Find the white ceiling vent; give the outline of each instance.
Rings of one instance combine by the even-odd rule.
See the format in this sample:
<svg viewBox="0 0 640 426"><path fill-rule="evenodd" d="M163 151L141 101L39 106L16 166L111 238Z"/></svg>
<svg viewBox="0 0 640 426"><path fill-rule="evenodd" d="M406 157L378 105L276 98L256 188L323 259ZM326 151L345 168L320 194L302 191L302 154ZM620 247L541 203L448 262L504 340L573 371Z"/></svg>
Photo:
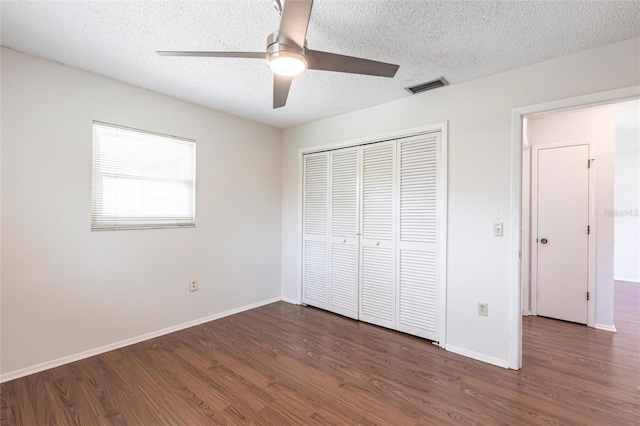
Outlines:
<svg viewBox="0 0 640 426"><path fill-rule="evenodd" d="M445 78L441 76L441 78L430 81L413 86L404 88L410 93L414 94L434 89L445 86L449 84Z"/></svg>

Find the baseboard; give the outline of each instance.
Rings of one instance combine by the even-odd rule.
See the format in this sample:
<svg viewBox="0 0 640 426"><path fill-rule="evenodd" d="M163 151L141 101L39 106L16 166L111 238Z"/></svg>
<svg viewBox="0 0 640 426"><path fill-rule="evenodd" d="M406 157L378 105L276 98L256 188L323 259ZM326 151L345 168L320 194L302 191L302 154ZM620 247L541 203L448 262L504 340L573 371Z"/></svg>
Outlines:
<svg viewBox="0 0 640 426"><path fill-rule="evenodd" d="M504 360L473 351L463 348L448 344L447 344L445 348L448 351L474 359L494 365L504 368L508 368L509 364L508 360Z"/></svg>
<svg viewBox="0 0 640 426"><path fill-rule="evenodd" d="M282 297L276 297L219 313L209 316L141 335L103 346L38 364L2 374L0 376L0 383L12 380L66 364L124 347L178 331L245 311L276 302L281 301Z"/></svg>
<svg viewBox="0 0 640 426"><path fill-rule="evenodd" d="M640 280L636 279L621 277L614 277L614 281L622 281L632 283L640 284Z"/></svg>
<svg viewBox="0 0 640 426"><path fill-rule="evenodd" d="M614 325L613 324L609 325L601 324L596 323L594 327L595 328L597 329L611 332L616 333L617 331Z"/></svg>
<svg viewBox="0 0 640 426"><path fill-rule="evenodd" d="M300 304L295 299L284 297L283 297L280 299L284 302L297 305Z"/></svg>

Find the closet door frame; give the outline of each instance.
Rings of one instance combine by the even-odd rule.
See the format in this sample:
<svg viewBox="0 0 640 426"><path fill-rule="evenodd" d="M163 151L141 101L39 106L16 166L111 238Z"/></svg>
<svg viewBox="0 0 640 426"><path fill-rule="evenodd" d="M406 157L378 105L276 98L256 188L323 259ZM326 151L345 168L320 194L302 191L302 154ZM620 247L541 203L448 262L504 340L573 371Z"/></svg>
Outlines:
<svg viewBox="0 0 640 426"><path fill-rule="evenodd" d="M302 268L303 226L303 189L304 167L304 155L336 149L356 146L402 138L439 131L441 135L439 164L440 172L439 190L441 195L441 202L438 206L438 224L437 228L438 240L437 255L440 260L437 267L439 281L438 293L437 324L438 346L445 348L446 342L446 315L447 271L447 244L448 168L448 121L436 123L343 141L315 145L299 149L298 154L298 217L297 254L296 258L297 268L297 300L284 300L292 303L303 304L302 298L303 290Z"/></svg>

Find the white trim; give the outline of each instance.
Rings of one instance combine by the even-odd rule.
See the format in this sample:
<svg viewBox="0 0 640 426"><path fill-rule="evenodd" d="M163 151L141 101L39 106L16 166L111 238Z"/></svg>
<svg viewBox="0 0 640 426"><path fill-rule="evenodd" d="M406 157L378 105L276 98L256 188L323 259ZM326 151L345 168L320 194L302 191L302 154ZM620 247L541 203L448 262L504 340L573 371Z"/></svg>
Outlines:
<svg viewBox="0 0 640 426"><path fill-rule="evenodd" d="M437 232L438 237L437 258L445 260L438 262L438 274L444 285L438 289L438 293L437 334L440 338L438 345L442 348L446 348L446 322L447 300L447 269L448 259L447 255L448 235L448 171L448 122L443 122L440 131L440 156L439 160L440 174L439 172L440 184L439 193L441 197L438 209L437 216L440 220L438 225Z"/></svg>
<svg viewBox="0 0 640 426"><path fill-rule="evenodd" d="M552 112L559 112L563 110L568 110L587 107L593 107L622 102L626 100L632 100L640 96L640 85L623 88L568 98L516 108L512 111L521 116Z"/></svg>
<svg viewBox="0 0 640 426"><path fill-rule="evenodd" d="M445 135L448 124L448 121L436 123L398 130L391 132L373 135L337 142L322 145L318 145L299 149L299 156L315 152L331 150L348 147L390 140L413 136L419 134L440 131Z"/></svg>
<svg viewBox="0 0 640 426"><path fill-rule="evenodd" d="M296 305L300 305L300 303L298 303L296 299L289 298L285 297L282 297L281 299L282 301L287 303Z"/></svg>
<svg viewBox="0 0 640 426"><path fill-rule="evenodd" d="M155 331L96 348L88 350L31 366L5 373L0 375L0 383L2 383L46 370L107 352L151 339L215 320L276 302L281 301L281 297L273 298L240 307L205 317Z"/></svg>
<svg viewBox="0 0 640 426"><path fill-rule="evenodd" d="M538 287L537 276L538 268L537 243L534 242L534 236L538 235L537 226L538 189L537 185L538 177L538 163L539 151L549 149L587 145L589 150L588 159L594 159L595 147L595 142L591 140L577 140L530 146L531 157L529 178L531 186L530 211L529 221L524 217L523 222L523 243L528 244L530 259L530 273L529 288L525 288L526 282L522 286L525 291L529 290L530 297L530 315L537 315L537 293ZM597 161L592 163L588 175L588 224L591 228L588 241L587 291L594 296L587 300L587 325L593 328L595 324L596 264L596 238L597 232L596 211L597 189ZM530 225L530 234L527 230L527 225Z"/></svg>
<svg viewBox="0 0 640 426"><path fill-rule="evenodd" d="M521 199L522 179L522 124L523 114L514 109L512 113L512 123L511 136L512 140L511 155L511 185L509 230L510 234L509 283L508 293L509 301L508 327L509 331L509 344L508 367L516 370L522 367L522 309L521 305L522 293L521 285L522 223L521 213L522 203Z"/></svg>
<svg viewBox="0 0 640 426"><path fill-rule="evenodd" d="M616 333L617 331L615 325L611 324L611 325L600 324L596 323L595 326L596 329L611 332Z"/></svg>
<svg viewBox="0 0 640 426"><path fill-rule="evenodd" d="M640 280L636 279L620 277L614 277L614 281L621 281L640 284Z"/></svg>
<svg viewBox="0 0 640 426"><path fill-rule="evenodd" d="M297 216L296 214L297 222L298 241L296 249L297 250L296 273L297 281L296 290L296 298L298 306L303 304L302 286L303 280L302 278L303 272L302 268L303 262L303 256L304 234L303 226L304 220L303 216L304 202L303 198L304 190L304 155L301 153L298 154L298 172L297 176L298 186L297 197L298 201Z"/></svg>
<svg viewBox="0 0 640 426"><path fill-rule="evenodd" d="M509 368L509 361L493 357L477 352L456 346L448 344L446 346L446 350L464 356L504 368Z"/></svg>
<svg viewBox="0 0 640 426"><path fill-rule="evenodd" d="M537 296L538 266L537 245L534 247L532 236L538 235L537 217L538 203L538 166L539 148L530 147L529 177L530 190L529 207L530 211L529 222L524 217L522 218L523 236L523 253L524 251L524 244L527 244L529 251L529 287L524 289L530 293L530 312L532 316L537 316Z"/></svg>
<svg viewBox="0 0 640 426"><path fill-rule="evenodd" d="M521 262L520 258L522 247L521 197L522 189L522 120L524 115L588 106L594 106L636 98L640 97L640 85L579 96L516 108L512 109L511 142L511 194L510 227L511 235L510 244L509 301L509 368L520 369L522 364L522 351L521 278L520 270Z"/></svg>
<svg viewBox="0 0 640 426"><path fill-rule="evenodd" d="M590 231L588 238L588 291L590 296L587 302L587 325L590 327L595 327L596 321L595 315L596 311L596 282L597 278L596 271L598 258L597 257L597 202L598 180L597 176L598 172L598 160L590 162L588 189L589 191L589 201L588 224ZM592 159L596 158L597 148L595 141L589 144L589 158Z"/></svg>
<svg viewBox="0 0 640 426"><path fill-rule="evenodd" d="M521 264L520 278L522 283L521 290L521 314L527 316L532 314L531 307L531 302L530 279L531 279L530 248L529 240L530 234L530 227L526 225L531 223L530 214L531 184L531 148L527 142L527 122L525 118L523 121L523 142L527 147L523 148L522 157L521 199L522 241Z"/></svg>

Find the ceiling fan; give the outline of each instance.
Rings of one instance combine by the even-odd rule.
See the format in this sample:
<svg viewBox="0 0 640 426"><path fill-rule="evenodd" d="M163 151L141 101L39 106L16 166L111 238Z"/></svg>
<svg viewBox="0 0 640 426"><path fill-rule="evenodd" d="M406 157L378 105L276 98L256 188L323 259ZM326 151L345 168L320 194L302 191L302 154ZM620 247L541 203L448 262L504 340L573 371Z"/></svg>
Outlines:
<svg viewBox="0 0 640 426"><path fill-rule="evenodd" d="M274 5L281 16L279 30L268 36L266 52L226 52L204 51L156 51L160 56L219 57L246 58L266 59L269 67L273 73L273 109L285 106L293 77L308 69L360 74L393 78L399 68L397 65L355 57L308 49L306 42L306 35L312 7L313 0L274 0Z"/></svg>

